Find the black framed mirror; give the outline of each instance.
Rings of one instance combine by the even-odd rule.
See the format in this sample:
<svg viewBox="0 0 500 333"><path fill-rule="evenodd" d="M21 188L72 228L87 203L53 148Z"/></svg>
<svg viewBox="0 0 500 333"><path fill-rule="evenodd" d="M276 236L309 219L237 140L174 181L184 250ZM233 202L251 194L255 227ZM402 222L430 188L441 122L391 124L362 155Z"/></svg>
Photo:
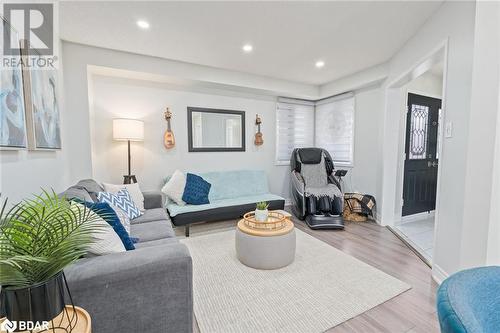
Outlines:
<svg viewBox="0 0 500 333"><path fill-rule="evenodd" d="M195 107L187 107L188 123L188 152L226 152L245 151L245 111L216 109Z"/></svg>

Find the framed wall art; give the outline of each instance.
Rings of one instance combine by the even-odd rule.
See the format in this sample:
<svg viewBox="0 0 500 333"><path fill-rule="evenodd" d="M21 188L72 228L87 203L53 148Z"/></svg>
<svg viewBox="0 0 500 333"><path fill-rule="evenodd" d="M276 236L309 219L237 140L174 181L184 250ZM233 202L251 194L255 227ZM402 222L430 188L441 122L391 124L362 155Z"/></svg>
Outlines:
<svg viewBox="0 0 500 333"><path fill-rule="evenodd" d="M24 93L23 74L20 60L12 62L18 65L6 68L1 68L0 75L0 150L15 150L27 148L27 138L26 111ZM0 19L4 29L10 29L11 46L14 44L19 46L19 53L12 55L12 59L21 59L21 55L20 44L17 32L3 19ZM2 34L1 41L3 46L3 39L6 34Z"/></svg>
<svg viewBox="0 0 500 333"><path fill-rule="evenodd" d="M58 95L58 82L57 71L53 70L34 68L30 68L24 72L29 78L29 91L27 102L29 110L28 114L29 126L28 134L29 148L36 150L48 150L61 149L61 131Z"/></svg>

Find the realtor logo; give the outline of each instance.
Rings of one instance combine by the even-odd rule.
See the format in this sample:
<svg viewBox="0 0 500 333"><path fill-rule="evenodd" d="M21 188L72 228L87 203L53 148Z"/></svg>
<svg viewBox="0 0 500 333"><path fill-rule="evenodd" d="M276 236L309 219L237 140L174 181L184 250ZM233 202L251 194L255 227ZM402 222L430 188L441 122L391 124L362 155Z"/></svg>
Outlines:
<svg viewBox="0 0 500 333"><path fill-rule="evenodd" d="M5 19L17 32L19 40L25 41L22 46L28 54L33 54L33 50L40 56L54 55L54 9L52 3L3 3L3 15ZM19 49L18 40L12 36L12 29L6 29L4 25L3 34L3 48L5 56L15 55Z"/></svg>
<svg viewBox="0 0 500 333"><path fill-rule="evenodd" d="M0 324L0 332L6 332L10 333L15 331L17 327L17 326L16 322L12 322L7 319Z"/></svg>

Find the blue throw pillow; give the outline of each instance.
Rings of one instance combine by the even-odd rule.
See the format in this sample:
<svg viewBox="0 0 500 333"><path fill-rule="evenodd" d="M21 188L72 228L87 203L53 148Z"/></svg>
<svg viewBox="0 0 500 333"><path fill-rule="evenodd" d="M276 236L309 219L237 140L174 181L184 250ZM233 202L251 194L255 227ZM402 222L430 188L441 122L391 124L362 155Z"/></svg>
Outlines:
<svg viewBox="0 0 500 333"><path fill-rule="evenodd" d="M134 250L135 248L134 243L125 229L116 213L113 209L108 203L102 202L95 203L80 201L83 204L97 214L107 222L113 229L121 240L126 250Z"/></svg>
<svg viewBox="0 0 500 333"><path fill-rule="evenodd" d="M195 205L208 204L209 202L208 196L211 186L211 184L206 181L201 177L195 174L187 173L186 178L186 183L183 194L182 199L186 203Z"/></svg>

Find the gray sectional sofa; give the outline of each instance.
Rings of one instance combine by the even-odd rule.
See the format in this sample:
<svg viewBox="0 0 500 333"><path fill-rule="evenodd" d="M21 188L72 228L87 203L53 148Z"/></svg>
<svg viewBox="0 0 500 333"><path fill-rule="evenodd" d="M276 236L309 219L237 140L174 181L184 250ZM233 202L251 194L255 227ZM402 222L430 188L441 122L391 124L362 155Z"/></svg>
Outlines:
<svg viewBox="0 0 500 333"><path fill-rule="evenodd" d="M192 261L187 247L177 240L163 205L163 200L160 192L144 193L146 211L142 216L131 221L131 236L140 238L135 250L102 256L81 259L69 267L65 271L71 293L75 304L87 310L92 318L92 333L128 332L155 333L166 332L192 332L193 305L192 286ZM69 199L75 197L89 201L95 198L96 193L103 190L99 184L93 180L82 180L62 193Z"/></svg>

